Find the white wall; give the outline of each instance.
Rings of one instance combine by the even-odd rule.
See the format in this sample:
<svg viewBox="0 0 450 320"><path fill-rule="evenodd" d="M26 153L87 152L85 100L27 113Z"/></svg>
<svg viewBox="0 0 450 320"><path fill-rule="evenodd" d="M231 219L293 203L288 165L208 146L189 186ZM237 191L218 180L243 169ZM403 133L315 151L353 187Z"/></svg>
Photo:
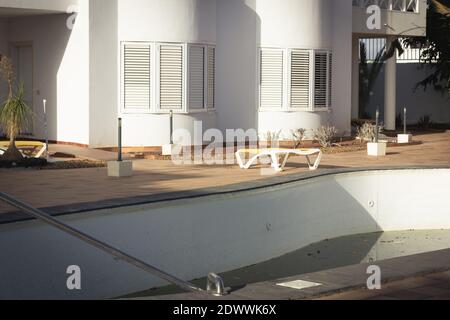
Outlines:
<svg viewBox="0 0 450 320"><path fill-rule="evenodd" d="M119 63L117 35L118 28L117 23L117 0L96 0L90 2L90 34L89 45L90 55L89 59L90 71L89 132L89 143L90 147L111 147L117 145L118 92L119 88L118 71L117 67Z"/></svg>
<svg viewBox="0 0 450 320"><path fill-rule="evenodd" d="M351 135L352 92L352 4L352 0L341 0L337 1L333 1L333 25L332 29L333 39L333 68L332 72L333 76L332 87L332 122L338 128L340 135Z"/></svg>
<svg viewBox="0 0 450 320"><path fill-rule="evenodd" d="M218 127L222 130L238 128L247 129L253 128L257 129L258 124L257 93L257 49L259 45L261 36L261 21L256 12L256 0L218 0L217 5L217 54L216 61L217 83L217 90L216 94Z"/></svg>
<svg viewBox="0 0 450 320"><path fill-rule="evenodd" d="M90 74L89 69L90 65L89 46L89 4L87 0L83 0L79 2L79 13L74 27L72 31L60 66L57 74L58 88L58 104L57 135L58 141L67 142L73 142L88 145L90 141L89 136L89 119L90 97Z"/></svg>
<svg viewBox="0 0 450 320"><path fill-rule="evenodd" d="M366 37L368 35L381 37L387 35L419 36L423 36L426 34L427 0L419 0L419 12L417 13L381 10L381 28L378 30L369 30L367 27L367 20L369 16L366 12L366 8L354 7L353 10L353 32L360 35L362 37Z"/></svg>
<svg viewBox="0 0 450 320"><path fill-rule="evenodd" d="M39 10L48 11L62 12L66 12L69 7L73 5L77 5L79 0L0 0L0 7L6 8L21 9Z"/></svg>
<svg viewBox="0 0 450 320"><path fill-rule="evenodd" d="M119 29L118 33L120 41L155 41L178 42L206 42L215 43L216 39L216 0L117 0L118 4L118 19Z"/></svg>
<svg viewBox="0 0 450 320"><path fill-rule="evenodd" d="M333 175L296 182L263 190L251 190L231 194L100 211L62 217L64 221L172 274L187 280L200 278L211 272L224 272L266 261L283 255L320 241L344 236L383 231L450 229L449 183L450 169L436 170L412 170L365 172ZM164 284L164 282L94 249L71 237L35 221L0 225L0 299L45 298L109 298L140 291ZM82 291L68 291L66 287L66 268L74 263L82 269ZM408 189L407 193L398 191Z"/></svg>

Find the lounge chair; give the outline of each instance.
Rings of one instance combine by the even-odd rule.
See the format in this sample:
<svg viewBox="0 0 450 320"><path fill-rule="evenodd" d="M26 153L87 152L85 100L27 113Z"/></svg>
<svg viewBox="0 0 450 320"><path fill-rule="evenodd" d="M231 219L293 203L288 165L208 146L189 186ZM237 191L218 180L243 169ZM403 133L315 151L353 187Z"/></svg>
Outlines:
<svg viewBox="0 0 450 320"><path fill-rule="evenodd" d="M257 162L259 158L266 157L270 157L271 161L271 166L278 172L282 172L290 156L290 155L294 155L305 156L310 170L315 170L319 167L322 157L322 151L319 149L287 149L270 148L266 149L245 149L239 150L235 153L239 166L243 169L248 169ZM250 158L248 162L244 165L244 158L241 156L246 154L250 154ZM310 156L317 155L316 161L312 164ZM284 158L281 164L279 160L280 156Z"/></svg>
<svg viewBox="0 0 450 320"><path fill-rule="evenodd" d="M20 149L21 148L32 148L36 151L35 158L40 158L45 152L47 148L47 146L45 143L37 141L16 141L16 147ZM1 141L0 144L0 148L4 151L6 151L8 147L10 142L8 141Z"/></svg>

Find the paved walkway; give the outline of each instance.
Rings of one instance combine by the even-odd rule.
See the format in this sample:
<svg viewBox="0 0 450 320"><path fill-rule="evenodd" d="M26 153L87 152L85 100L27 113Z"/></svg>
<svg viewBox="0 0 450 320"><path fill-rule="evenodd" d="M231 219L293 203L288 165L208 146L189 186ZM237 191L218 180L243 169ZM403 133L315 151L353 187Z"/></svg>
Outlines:
<svg viewBox="0 0 450 320"><path fill-rule="evenodd" d="M381 271L382 281L381 290L367 290L368 275L367 270L370 264L359 264L294 276L288 278L249 284L243 287L232 288L231 294L218 298L190 293L185 293L146 297L139 299L164 300L196 300L200 299L215 300L363 300L367 299L380 300L424 300L428 299L441 300L450 299L450 249L401 257L375 262Z"/></svg>
<svg viewBox="0 0 450 320"><path fill-rule="evenodd" d="M416 277L390 283L383 285L381 290L374 290L360 289L332 295L316 299L317 300L450 300L450 271L438 273L420 277Z"/></svg>
<svg viewBox="0 0 450 320"><path fill-rule="evenodd" d="M134 162L134 177L120 179L108 178L106 168L59 170L45 170L41 171L29 169L0 170L0 191L8 193L36 207L42 208L142 196L157 195L178 192L191 193L197 189L220 187L241 183L261 181L268 178L257 168L245 171L240 169L236 166L178 166L169 161L138 160ZM450 167L450 131L445 132L414 137L424 143L420 145L389 148L387 157L379 158L368 157L365 152L353 152L337 154L328 154L324 156L319 172L324 170L348 168L426 166L430 167L439 166L445 166ZM286 168L286 171L277 175L282 177L294 174L308 172L303 157L291 159ZM111 153L99 151L106 159ZM0 204L0 212L5 210L4 205Z"/></svg>

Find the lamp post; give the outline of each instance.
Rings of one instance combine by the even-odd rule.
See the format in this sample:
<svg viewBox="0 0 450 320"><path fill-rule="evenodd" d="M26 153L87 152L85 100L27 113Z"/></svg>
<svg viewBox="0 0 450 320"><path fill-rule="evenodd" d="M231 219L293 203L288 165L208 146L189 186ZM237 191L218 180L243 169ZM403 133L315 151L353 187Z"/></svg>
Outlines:
<svg viewBox="0 0 450 320"><path fill-rule="evenodd" d="M120 178L125 177L129 177L133 175L133 165L132 161L127 160L123 162L122 151L122 118L118 118L118 148L117 161L109 161L107 166L108 168L108 176L111 177Z"/></svg>
<svg viewBox="0 0 450 320"><path fill-rule="evenodd" d="M378 108L377 107L376 114L376 119L375 132L376 130L375 135L375 143L378 143L379 141L379 119L380 113Z"/></svg>
<svg viewBox="0 0 450 320"><path fill-rule="evenodd" d="M397 141L400 144L407 144L411 143L413 138L412 135L407 133L407 109L405 106L404 110L403 119L403 134L398 134Z"/></svg>
<svg viewBox="0 0 450 320"><path fill-rule="evenodd" d="M48 130L47 111L47 100L45 99L43 99L44 120L44 131L46 147L46 159L48 162L49 158L49 145Z"/></svg>
<svg viewBox="0 0 450 320"><path fill-rule="evenodd" d="M122 157L122 118L119 118L118 121L118 162L122 162L123 158Z"/></svg>

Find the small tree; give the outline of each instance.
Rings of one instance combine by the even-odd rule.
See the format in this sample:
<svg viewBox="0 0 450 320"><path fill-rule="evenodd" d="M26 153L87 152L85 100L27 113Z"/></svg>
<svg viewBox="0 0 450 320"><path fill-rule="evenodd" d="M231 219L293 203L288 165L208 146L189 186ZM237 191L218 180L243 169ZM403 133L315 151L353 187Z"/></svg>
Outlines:
<svg viewBox="0 0 450 320"><path fill-rule="evenodd" d="M12 64L9 58L2 56L0 62L0 71L4 78L7 82L9 91L6 101L1 104L0 109L0 125L10 141L9 147L2 157L3 160L14 161L19 161L23 159L23 156L16 146L15 142L17 137L21 132L22 130L26 130L30 124L30 119L32 114L31 110L25 101L23 84L20 85L16 94L13 92L14 78L14 72Z"/></svg>

